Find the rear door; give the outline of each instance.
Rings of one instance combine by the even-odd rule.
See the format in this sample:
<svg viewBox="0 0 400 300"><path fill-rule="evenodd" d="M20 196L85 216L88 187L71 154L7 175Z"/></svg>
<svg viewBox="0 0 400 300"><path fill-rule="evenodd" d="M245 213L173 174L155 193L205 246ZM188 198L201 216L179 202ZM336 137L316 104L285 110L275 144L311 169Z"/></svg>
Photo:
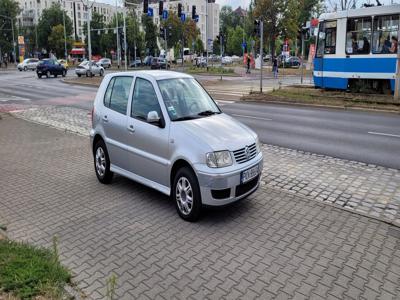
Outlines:
<svg viewBox="0 0 400 300"><path fill-rule="evenodd" d="M127 112L128 102L130 97L132 84L133 80L133 76L116 76L111 79L108 85L104 98L104 105L101 114L101 120L105 135L107 148L109 153L111 164L123 169L128 170L128 163L126 146L127 128Z"/></svg>

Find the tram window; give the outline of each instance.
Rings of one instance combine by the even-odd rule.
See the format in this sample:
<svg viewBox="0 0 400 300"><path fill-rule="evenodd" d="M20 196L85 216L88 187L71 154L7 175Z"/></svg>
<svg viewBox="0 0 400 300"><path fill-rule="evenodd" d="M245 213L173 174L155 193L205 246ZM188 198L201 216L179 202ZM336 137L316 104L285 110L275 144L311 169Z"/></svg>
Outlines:
<svg viewBox="0 0 400 300"><path fill-rule="evenodd" d="M384 54L397 53L398 41L399 16L400 15L395 15L393 16L383 16L375 17L374 22L373 29L374 27L373 34L373 45L372 52L376 54Z"/></svg>
<svg viewBox="0 0 400 300"><path fill-rule="evenodd" d="M371 37L372 21L371 16L367 18L360 18L348 19L347 23L346 42L346 54L369 54L371 50Z"/></svg>
<svg viewBox="0 0 400 300"><path fill-rule="evenodd" d="M323 54L335 54L336 52L336 42L337 22L335 21L328 21L330 22L326 22L320 23L320 26L318 36L318 40L316 56L321 58Z"/></svg>

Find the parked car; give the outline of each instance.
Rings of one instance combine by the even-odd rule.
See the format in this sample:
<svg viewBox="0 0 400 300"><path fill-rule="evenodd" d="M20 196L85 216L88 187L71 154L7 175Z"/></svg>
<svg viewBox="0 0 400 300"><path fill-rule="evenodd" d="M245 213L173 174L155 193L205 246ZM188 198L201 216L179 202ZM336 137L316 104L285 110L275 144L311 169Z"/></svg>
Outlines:
<svg viewBox="0 0 400 300"><path fill-rule="evenodd" d="M22 62L17 65L17 69L20 71L35 70L38 64L39 60L35 58L30 58L26 59Z"/></svg>
<svg viewBox="0 0 400 300"><path fill-rule="evenodd" d="M112 64L110 59L108 58L104 58L100 59L97 63L105 69L107 68L111 68L111 66Z"/></svg>
<svg viewBox="0 0 400 300"><path fill-rule="evenodd" d="M91 63L91 69L90 66L89 61L83 61L75 70L75 72L78 77L81 77L82 75L86 75L86 77L91 77L96 75L103 76L104 74L104 68L100 65L97 63L93 61Z"/></svg>
<svg viewBox="0 0 400 300"><path fill-rule="evenodd" d="M194 65L198 67L206 67L207 65L207 61L206 57L196 57L194 60Z"/></svg>
<svg viewBox="0 0 400 300"><path fill-rule="evenodd" d="M62 59L61 59L57 61L61 64L68 70L69 66L68 62L66 61L68 60Z"/></svg>
<svg viewBox="0 0 400 300"><path fill-rule="evenodd" d="M212 206L226 205L248 196L257 190L263 165L263 156L257 134L243 124L221 111L216 103L192 76L178 72L138 71L130 72L107 74L99 87L92 112L92 126L90 137L94 160L94 167L97 178L102 184L111 183L114 172L155 189L173 198L178 213L184 220L195 221L200 215L203 205ZM133 89L132 97L129 93Z"/></svg>
<svg viewBox="0 0 400 300"><path fill-rule="evenodd" d="M130 67L132 68L141 66L142 64L142 62L140 58L136 58L136 60L134 60L130 63Z"/></svg>
<svg viewBox="0 0 400 300"><path fill-rule="evenodd" d="M243 61L242 57L236 56L238 55L233 55L231 58L233 63L234 62L239 62Z"/></svg>
<svg viewBox="0 0 400 300"><path fill-rule="evenodd" d="M232 64L233 60L232 62L232 57L228 56L223 56L222 59L222 64Z"/></svg>
<svg viewBox="0 0 400 300"><path fill-rule="evenodd" d="M301 63L301 62L300 58L292 56L285 59L285 61L284 66L287 67L292 67L296 68L300 67ZM283 64L282 61L281 64Z"/></svg>
<svg viewBox="0 0 400 300"><path fill-rule="evenodd" d="M40 60L36 68L37 77L42 78L42 76L46 76L48 79L52 74L55 78L59 75L65 77L67 73L67 69L55 59L42 59L44 60Z"/></svg>
<svg viewBox="0 0 400 300"><path fill-rule="evenodd" d="M151 69L170 69L170 65L168 61L164 58L153 58L151 62Z"/></svg>

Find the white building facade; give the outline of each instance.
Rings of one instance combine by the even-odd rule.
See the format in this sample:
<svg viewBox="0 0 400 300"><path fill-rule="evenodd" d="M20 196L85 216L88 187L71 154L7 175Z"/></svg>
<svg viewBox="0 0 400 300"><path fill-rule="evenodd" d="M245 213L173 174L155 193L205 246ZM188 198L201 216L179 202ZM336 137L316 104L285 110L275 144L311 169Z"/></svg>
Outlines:
<svg viewBox="0 0 400 300"><path fill-rule="evenodd" d="M73 34L75 37L84 41L83 27L84 27L89 15L86 6L79 0L17 0L22 11L19 17L19 21L22 26L32 26L37 24L44 9L50 8L53 3L60 3L72 21L73 25ZM104 21L106 23L110 22L115 14L116 8L115 6L103 3L90 1L88 5L92 5L92 13L96 12L103 15Z"/></svg>

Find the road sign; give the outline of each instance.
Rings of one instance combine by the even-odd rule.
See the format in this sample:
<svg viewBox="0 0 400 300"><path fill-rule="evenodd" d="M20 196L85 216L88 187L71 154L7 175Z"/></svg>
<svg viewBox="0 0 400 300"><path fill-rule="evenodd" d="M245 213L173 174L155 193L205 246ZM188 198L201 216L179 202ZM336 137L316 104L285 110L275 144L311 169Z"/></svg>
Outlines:
<svg viewBox="0 0 400 300"><path fill-rule="evenodd" d="M183 12L181 15L181 21L184 22L185 22L186 18L186 16Z"/></svg>
<svg viewBox="0 0 400 300"><path fill-rule="evenodd" d="M164 20L168 19L168 11L167 10L163 10L162 15L162 19Z"/></svg>
<svg viewBox="0 0 400 300"><path fill-rule="evenodd" d="M242 47L244 50L247 46L247 43L245 42L242 43Z"/></svg>
<svg viewBox="0 0 400 300"><path fill-rule="evenodd" d="M195 15L195 19L194 20L196 23L199 22L199 15Z"/></svg>
<svg viewBox="0 0 400 300"><path fill-rule="evenodd" d="M148 8L147 16L149 17L153 17L154 15L153 8L148 7L150 8Z"/></svg>

